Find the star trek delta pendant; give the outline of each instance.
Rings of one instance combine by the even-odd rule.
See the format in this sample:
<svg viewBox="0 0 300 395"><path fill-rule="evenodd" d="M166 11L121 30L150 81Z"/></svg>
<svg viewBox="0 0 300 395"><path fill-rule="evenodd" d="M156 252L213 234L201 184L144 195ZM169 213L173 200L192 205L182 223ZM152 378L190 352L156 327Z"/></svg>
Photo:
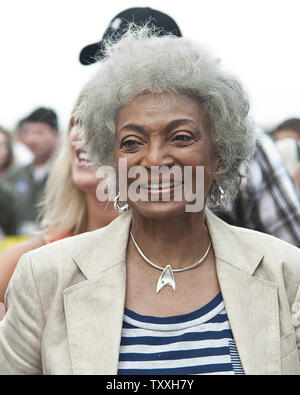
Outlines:
<svg viewBox="0 0 300 395"><path fill-rule="evenodd" d="M176 288L176 286L173 271L171 266L169 265L167 265L163 271L157 283L156 293L158 293L166 286L171 286L174 292Z"/></svg>

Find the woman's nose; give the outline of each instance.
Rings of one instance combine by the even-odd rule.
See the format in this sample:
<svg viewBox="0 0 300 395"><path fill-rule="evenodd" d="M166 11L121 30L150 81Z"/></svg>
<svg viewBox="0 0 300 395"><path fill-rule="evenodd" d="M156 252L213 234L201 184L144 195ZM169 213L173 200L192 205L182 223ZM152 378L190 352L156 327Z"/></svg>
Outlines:
<svg viewBox="0 0 300 395"><path fill-rule="evenodd" d="M165 144L150 144L147 148L144 156L141 162L141 165L147 168L151 168L151 166L170 166L174 164L174 161L167 148Z"/></svg>

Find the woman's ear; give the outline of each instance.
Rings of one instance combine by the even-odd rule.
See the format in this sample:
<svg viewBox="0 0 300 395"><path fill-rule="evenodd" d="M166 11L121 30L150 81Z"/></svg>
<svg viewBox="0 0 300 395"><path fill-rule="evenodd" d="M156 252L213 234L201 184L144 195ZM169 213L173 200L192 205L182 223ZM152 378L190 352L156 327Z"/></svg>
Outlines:
<svg viewBox="0 0 300 395"><path fill-rule="evenodd" d="M219 156L217 156L214 165L214 180L218 186L219 182L220 184L220 180L223 168L224 168L224 166L223 162Z"/></svg>

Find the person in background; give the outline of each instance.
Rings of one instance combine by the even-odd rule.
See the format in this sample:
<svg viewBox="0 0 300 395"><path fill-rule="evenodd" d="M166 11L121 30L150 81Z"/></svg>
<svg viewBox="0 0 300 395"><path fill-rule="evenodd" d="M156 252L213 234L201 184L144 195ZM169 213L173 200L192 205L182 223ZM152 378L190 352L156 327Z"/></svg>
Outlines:
<svg viewBox="0 0 300 395"><path fill-rule="evenodd" d="M2 179L7 171L14 163L14 159L12 142L12 138L10 132L7 131L0 126L0 179Z"/></svg>
<svg viewBox="0 0 300 395"><path fill-rule="evenodd" d="M37 206L43 197L46 182L60 138L57 116L55 112L51 109L45 108L38 108L23 120L22 123L26 137L26 143L34 155L34 161L30 164L13 170L7 173L2 182L11 190L15 197L15 215L17 219L17 234L24 235L31 235L37 228L36 220L38 212Z"/></svg>
<svg viewBox="0 0 300 395"><path fill-rule="evenodd" d="M298 118L289 118L278 125L271 133L274 140L277 141L281 139L284 139L291 138L298 141L300 140L300 119Z"/></svg>
<svg viewBox="0 0 300 395"><path fill-rule="evenodd" d="M269 137L263 131L259 130L257 136L256 152L251 162L247 186L244 182L235 202L214 212L228 223L264 232L289 242L300 247L300 201L294 184L287 173L274 145ZM115 16L100 41L86 46L80 51L79 60L82 65L87 66L103 59L104 41L111 36L117 41L122 35L128 23L133 22L140 26L150 20L155 23L159 22L156 26L166 30L178 37L182 36L179 26L171 17L157 10L146 8L138 7L128 9Z"/></svg>
<svg viewBox="0 0 300 395"><path fill-rule="evenodd" d="M17 226L16 222L15 211L15 196L12 192L4 183L0 182L0 239L8 235L16 235L16 226Z"/></svg>
<svg viewBox="0 0 300 395"><path fill-rule="evenodd" d="M297 186L300 191L300 181L299 177L300 173L300 118L292 118L286 120L277 126L272 133L276 145L279 151L283 161L289 174Z"/></svg>
<svg viewBox="0 0 300 395"><path fill-rule="evenodd" d="M101 179L97 179L95 172L87 158L84 149L80 147L81 135L80 126L74 121L74 113L80 100L80 98L72 113L67 133L63 138L62 144L48 177L45 190L45 196L40 205L39 210L40 231L27 241L11 246L0 254L0 303L4 303L4 296L8 283L17 264L22 255L27 252L63 238L73 236L83 232L91 231L102 227L106 225L117 216L112 204L105 202L99 202L96 196L96 188Z"/></svg>
<svg viewBox="0 0 300 395"><path fill-rule="evenodd" d="M118 41L122 36L128 27L128 23L134 23L139 26L142 26L147 23L151 24L152 28L155 28L158 36L163 36L167 34L172 34L177 37L181 37L182 35L180 28L174 19L170 16L158 10L148 7L133 7L125 10L117 14L110 22L102 37L102 39L95 43L90 44L86 46L80 51L79 60L82 65L87 66L95 63L103 59L105 47L104 44L107 39L114 42Z"/></svg>
<svg viewBox="0 0 300 395"><path fill-rule="evenodd" d="M21 119L18 123L15 129L14 135L13 148L13 149L16 165L17 166L22 167L20 166L25 166L33 162L34 160L34 156L32 152L28 147L26 138L27 136L27 127L26 120Z"/></svg>
<svg viewBox="0 0 300 395"><path fill-rule="evenodd" d="M276 146L271 137L265 132L256 127L256 147L255 152L250 161L247 177L242 181L239 192L232 204L231 203L215 212L218 216L230 224L247 228L270 234L294 245L300 248L300 199L299 192L295 184L289 175Z"/></svg>

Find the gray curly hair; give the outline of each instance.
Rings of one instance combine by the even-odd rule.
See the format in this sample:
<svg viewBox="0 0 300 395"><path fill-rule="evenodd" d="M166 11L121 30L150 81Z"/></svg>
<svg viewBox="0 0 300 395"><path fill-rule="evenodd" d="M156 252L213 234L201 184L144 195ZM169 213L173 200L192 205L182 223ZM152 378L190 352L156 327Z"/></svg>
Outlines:
<svg viewBox="0 0 300 395"><path fill-rule="evenodd" d="M106 57L100 64L99 70L86 86L83 99L77 113L83 125L85 133L84 142L90 157L95 166L110 165L114 164L115 125L119 108L140 94L149 93L171 93L187 95L196 98L200 103L204 111L205 119L211 133L211 140L222 162L222 169L220 173L220 183L230 201L237 193L241 178L240 168L242 163L246 164L253 153L255 145L255 139L254 130L248 116L249 108L249 100L240 83L235 77L221 70L220 60L210 54L207 50L188 39L171 36L158 37L156 32L146 26L141 28L131 25L122 38L116 43L106 42Z"/></svg>

